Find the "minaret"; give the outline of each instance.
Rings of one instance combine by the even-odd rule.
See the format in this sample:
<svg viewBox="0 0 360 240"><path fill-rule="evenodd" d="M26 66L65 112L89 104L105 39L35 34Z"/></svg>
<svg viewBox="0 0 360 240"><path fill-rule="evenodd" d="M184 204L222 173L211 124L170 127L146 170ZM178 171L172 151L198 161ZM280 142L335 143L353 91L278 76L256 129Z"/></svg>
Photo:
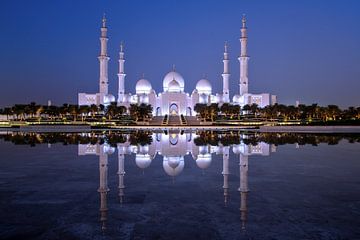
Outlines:
<svg viewBox="0 0 360 240"><path fill-rule="evenodd" d="M103 147L103 146L100 147L99 164L99 177L100 182L99 186L98 191L100 194L100 210L99 208L100 213L100 217L101 227L103 231L106 229L107 211L108 211L107 204L107 194L109 190L107 182L108 178L108 155L104 152Z"/></svg>
<svg viewBox="0 0 360 240"><path fill-rule="evenodd" d="M104 14L102 21L101 34L100 40L101 44L101 48L99 57L98 57L100 65L99 89L100 97L100 104L103 104L104 99L103 101L104 96L108 94L108 62L110 58L108 57L107 52L107 40L108 42L107 34L106 19Z"/></svg>
<svg viewBox="0 0 360 240"><path fill-rule="evenodd" d="M224 204L226 205L228 201L229 189L228 181L229 171L229 147L223 147L223 169L222 173L223 177L223 181L224 199Z"/></svg>
<svg viewBox="0 0 360 240"><path fill-rule="evenodd" d="M241 36L240 40L241 46L241 51L240 56L238 59L240 63L240 81L239 85L240 89L240 95L247 94L248 92L248 65L249 57L247 54L247 34L246 19L244 14L242 20Z"/></svg>
<svg viewBox="0 0 360 240"><path fill-rule="evenodd" d="M240 154L240 161L239 165L240 171L240 185L239 189L241 201L240 204L241 222L242 226L242 230L245 230L245 226L247 218L247 195L249 191L248 186L248 156L241 153Z"/></svg>
<svg viewBox="0 0 360 240"><path fill-rule="evenodd" d="M118 147L118 172L117 172L119 179L119 184L118 186L120 203L122 204L124 195L124 187L125 189L124 181L124 177L125 173L124 168L124 154L121 152L120 151Z"/></svg>
<svg viewBox="0 0 360 240"><path fill-rule="evenodd" d="M118 82L119 86L118 91L118 103L123 103L125 99L124 100L125 88L125 78L126 74L124 72L124 61L125 63L124 54L124 48L123 43L120 44L119 61L119 65Z"/></svg>
<svg viewBox="0 0 360 240"><path fill-rule="evenodd" d="M229 79L230 75L229 70L229 61L228 50L228 46L226 42L225 41L224 50L224 57L223 62L224 68L222 76L223 80L223 102L228 103L229 101Z"/></svg>

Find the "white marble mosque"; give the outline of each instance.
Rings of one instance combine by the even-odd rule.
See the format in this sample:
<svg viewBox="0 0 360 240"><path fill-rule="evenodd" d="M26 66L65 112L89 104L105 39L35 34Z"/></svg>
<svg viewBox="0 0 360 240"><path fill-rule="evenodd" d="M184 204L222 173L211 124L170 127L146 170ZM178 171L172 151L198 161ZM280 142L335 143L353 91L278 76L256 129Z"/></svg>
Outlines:
<svg viewBox="0 0 360 240"><path fill-rule="evenodd" d="M247 29L245 16L243 15L240 42L240 57L238 58L240 66L239 93L233 96L231 101L229 90L229 85L230 77L228 48L226 42L224 47L223 70L222 76L223 82L223 89L222 93L213 93L211 84L209 80L204 78L197 81L195 88L191 93L185 92L185 80L181 74L175 70L175 67L163 77L163 91L157 94L150 81L144 78L137 81L134 94L125 91L125 72L124 65L125 61L123 44L120 45L118 80L118 95L117 100L109 91L108 64L109 58L107 50L107 45L108 39L107 34L106 17L102 19L101 35L100 39L101 45L100 54L98 58L100 66L99 89L99 93L92 94L82 93L78 93L78 104L83 105L100 104L107 105L114 101L118 104L127 107L131 104L140 104L142 103L151 104L153 108L153 116L176 115L195 116L194 106L198 103L210 104L211 103L227 103L236 104L242 106L255 103L261 107L276 103L276 96L268 93L256 94L249 93L248 65L249 57L247 53Z"/></svg>
<svg viewBox="0 0 360 240"><path fill-rule="evenodd" d="M156 160L162 160L163 171L171 178L177 177L184 171L185 161L184 156L191 155L199 169L205 170L211 165L213 153L214 154L223 156L223 165L222 170L218 173L223 175L223 185L224 203L227 204L229 195L229 175L238 173L230 172L229 165L230 151L239 156L239 181L238 190L240 194L240 214L243 230L247 219L247 196L249 191L248 184L248 158L252 155L269 156L271 152L276 152L276 146L268 144L264 142L258 142L257 145L248 145L242 142L238 145L226 146L219 145L215 146L206 145L202 146L198 146L194 143L194 139L199 136L194 133L169 132L169 134L159 133L153 133L151 136L152 140L151 144L143 146L139 145L131 145L128 138L125 143L118 143L116 148L106 143L102 144L78 144L78 155L82 156L87 155L95 155L99 156L99 186L98 191L100 194L100 220L105 228L107 217L107 193L109 192L108 181L108 155L114 154L117 148L118 160L118 193L121 204L125 195L125 155L134 154L137 167L144 170L150 167L151 163ZM246 134L241 137L246 139ZM157 155L161 158L154 159Z"/></svg>

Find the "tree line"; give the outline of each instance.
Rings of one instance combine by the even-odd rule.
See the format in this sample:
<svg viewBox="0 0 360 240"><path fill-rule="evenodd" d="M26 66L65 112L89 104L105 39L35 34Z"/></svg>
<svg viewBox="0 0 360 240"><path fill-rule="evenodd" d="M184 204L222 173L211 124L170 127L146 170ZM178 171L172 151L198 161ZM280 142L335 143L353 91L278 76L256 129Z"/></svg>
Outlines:
<svg viewBox="0 0 360 240"><path fill-rule="evenodd" d="M146 121L152 118L152 106L148 104L131 104L128 108L124 106L118 106L116 102L113 102L107 106L101 105L84 105L68 104L66 103L60 106L49 105L42 105L32 102L29 104L16 104L11 107L7 107L0 109L0 114L6 115L7 120L20 121L30 120L37 121L42 121L46 120L55 121L81 121L116 120L123 120Z"/></svg>
<svg viewBox="0 0 360 240"><path fill-rule="evenodd" d="M205 121L226 120L243 120L250 119L286 121L297 120L320 122L347 120L360 120L360 107L349 107L346 109L341 109L336 105L320 106L317 104L313 104L309 105L301 104L297 106L278 104L271 105L261 108L256 104L240 106L227 103L225 103L220 106L215 103L210 104L196 104L194 108L200 118Z"/></svg>

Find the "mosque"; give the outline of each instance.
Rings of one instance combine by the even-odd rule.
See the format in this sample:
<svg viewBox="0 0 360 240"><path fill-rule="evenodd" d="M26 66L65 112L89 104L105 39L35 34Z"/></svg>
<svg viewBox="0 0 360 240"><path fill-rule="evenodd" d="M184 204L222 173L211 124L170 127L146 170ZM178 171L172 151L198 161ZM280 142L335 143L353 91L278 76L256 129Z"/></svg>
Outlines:
<svg viewBox="0 0 360 240"><path fill-rule="evenodd" d="M252 94L248 92L248 86L249 82L248 75L248 65L249 57L247 54L247 29L245 16L243 16L240 41L241 50L239 59L240 68L239 93L233 96L232 101L230 97L229 90L230 71L229 70L229 57L227 43L224 47L223 68L222 78L223 80L223 89L222 93L213 93L210 81L204 78L199 80L191 94L185 92L185 81L182 75L175 70L175 67L169 72L165 76L163 80L163 92L157 94L152 86L150 81L144 78L137 81L134 95L125 91L125 75L124 65L125 61L123 43L120 47L119 58L118 85L118 98L110 94L108 90L108 65L109 57L107 51L107 45L108 39L107 35L106 18L102 19L101 35L100 39L101 45L100 54L98 58L100 66L99 89L99 93L94 94L78 93L78 105L85 105L99 104L107 105L114 101L120 106L124 106L128 107L132 104L139 104L144 103L152 105L153 109L153 116L178 115L191 116L195 116L194 106L198 103L206 104L215 103L221 104L226 103L236 104L242 106L255 103L261 107L276 103L276 96L268 93L256 94Z"/></svg>

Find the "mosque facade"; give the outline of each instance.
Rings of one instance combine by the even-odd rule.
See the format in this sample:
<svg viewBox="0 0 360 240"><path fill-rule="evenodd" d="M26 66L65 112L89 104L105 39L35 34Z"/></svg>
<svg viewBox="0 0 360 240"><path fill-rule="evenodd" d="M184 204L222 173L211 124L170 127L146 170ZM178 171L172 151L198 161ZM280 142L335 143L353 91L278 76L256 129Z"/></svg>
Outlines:
<svg viewBox="0 0 360 240"><path fill-rule="evenodd" d="M247 52L247 29L245 16L243 15L240 42L241 50L239 60L240 73L239 86L239 93L230 98L229 87L230 74L229 67L229 56L227 44L225 44L224 50L222 79L223 81L223 89L222 93L213 93L210 81L204 78L199 80L196 84L195 89L190 93L185 92L185 81L182 75L174 69L167 73L163 79L163 91L157 94L153 87L151 82L144 78L137 81L134 95L125 90L125 66L124 49L123 44L120 45L118 79L118 93L117 100L108 90L109 81L108 74L108 65L109 57L107 51L107 44L108 40L107 33L106 20L103 16L102 23L100 40L101 44L99 59L100 70L99 85L99 93L92 94L82 93L78 93L78 105L107 105L114 101L120 106L124 106L128 107L132 104L150 104L153 108L153 116L176 115L195 116L194 106L199 103L204 104L218 103L219 104L228 103L242 106L254 103L261 107L276 103L276 96L268 93L256 94L249 93L248 63L249 59Z"/></svg>

